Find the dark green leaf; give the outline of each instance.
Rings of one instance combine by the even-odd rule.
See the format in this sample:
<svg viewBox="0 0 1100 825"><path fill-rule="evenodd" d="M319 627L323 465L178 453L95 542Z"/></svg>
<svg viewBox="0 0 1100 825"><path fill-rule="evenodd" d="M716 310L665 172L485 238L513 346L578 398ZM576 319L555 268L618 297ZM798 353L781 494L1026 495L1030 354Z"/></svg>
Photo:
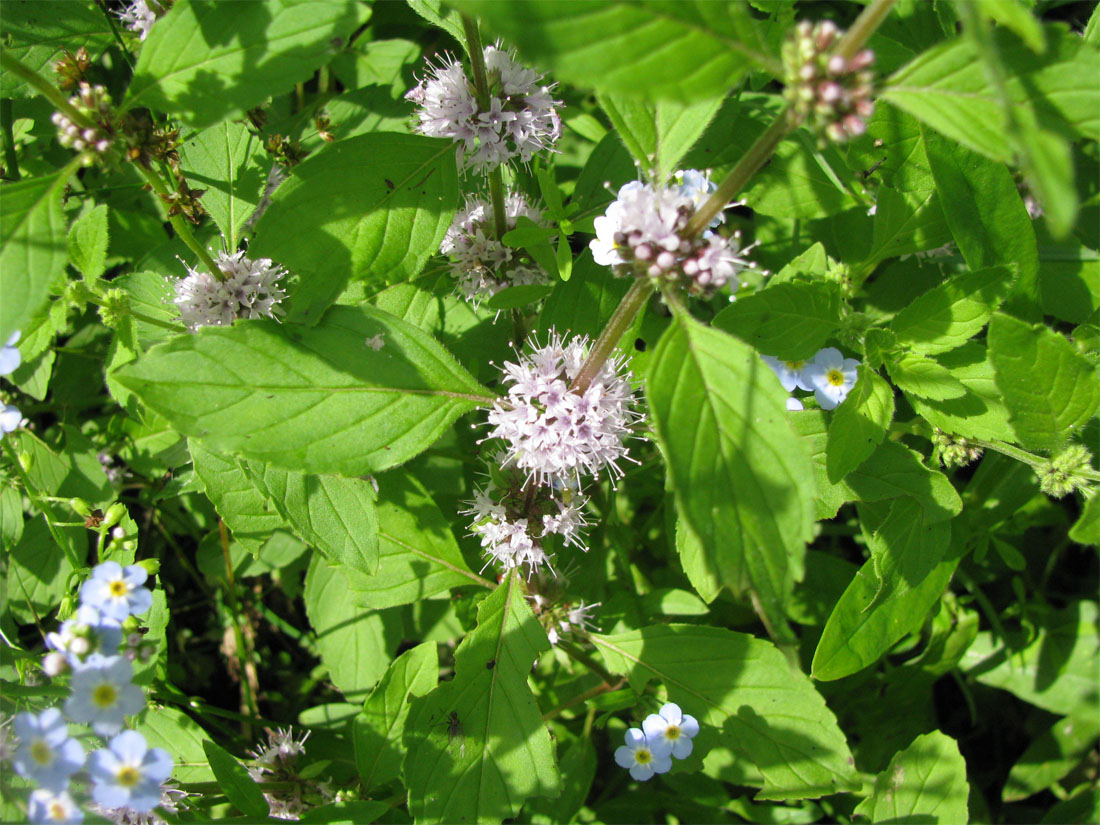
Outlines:
<svg viewBox="0 0 1100 825"><path fill-rule="evenodd" d="M975 340L936 358L966 389L966 394L960 398L943 401L934 401L913 396L907 398L918 414L932 425L952 434L989 440L1015 441L1015 435L1009 423L1003 396L995 384L993 367L987 358L986 348Z"/></svg>
<svg viewBox="0 0 1100 825"><path fill-rule="evenodd" d="M203 740L202 747L219 786L234 806L247 816L259 819L265 819L270 811L262 790L250 776L247 770L233 757L223 749L210 740Z"/></svg>
<svg viewBox="0 0 1100 825"><path fill-rule="evenodd" d="M905 495L915 498L922 506L926 524L951 519L962 511L962 501L950 481L943 473L926 467L917 453L896 442L887 440L883 442L867 460L847 475L844 482L852 494L852 499L869 502L887 500Z"/></svg>
<svg viewBox="0 0 1100 825"><path fill-rule="evenodd" d="M871 794L856 807L855 814L867 817L874 823L911 823L922 822L965 823L969 821L968 800L970 789L966 777L966 765L954 740L938 731L917 737L912 744L893 758L885 771L877 776Z"/></svg>
<svg viewBox="0 0 1100 825"><path fill-rule="evenodd" d="M891 326L899 345L909 352L932 354L952 350L962 345L981 330L1011 289L1013 277L1009 267L992 267L959 275L924 293L894 316Z"/></svg>
<svg viewBox="0 0 1100 825"><path fill-rule="evenodd" d="M70 263L89 281L94 281L104 272L108 246L108 207L104 204L100 204L76 219L70 228L68 236L68 251Z"/></svg>
<svg viewBox="0 0 1100 825"><path fill-rule="evenodd" d="M934 190L924 193L913 193L899 192L887 187L879 188L873 226L871 249L867 257L874 263L891 257L936 249L951 241L950 231L945 219L938 195Z"/></svg>
<svg viewBox="0 0 1100 825"><path fill-rule="evenodd" d="M841 301L839 291L831 284L824 282L791 281L773 285L745 298L740 298L720 312L712 321L714 327L733 334L752 345L761 353L787 361L804 361L812 357L841 323Z"/></svg>
<svg viewBox="0 0 1100 825"><path fill-rule="evenodd" d="M111 24L102 9L78 0L55 0L45 3L40 0L5 0L3 14L4 49L29 68L48 77L52 76L52 65L65 48L75 53L83 45L94 55L113 41ZM0 98L21 98L36 95L37 91L22 79L10 72L4 72L0 77Z"/></svg>
<svg viewBox="0 0 1100 825"><path fill-rule="evenodd" d="M180 147L183 172L193 188L203 190L201 204L221 231L226 247L231 250L237 249L239 231L259 203L266 176L260 166L258 153L262 152L262 140L239 122L226 121L199 133Z"/></svg>
<svg viewBox="0 0 1100 825"><path fill-rule="evenodd" d="M722 95L692 103L669 100L649 102L642 98L632 97L629 93L619 94L605 93L598 98L627 148L643 169L652 170L654 179L663 182L676 170L679 162L705 130L722 104Z"/></svg>

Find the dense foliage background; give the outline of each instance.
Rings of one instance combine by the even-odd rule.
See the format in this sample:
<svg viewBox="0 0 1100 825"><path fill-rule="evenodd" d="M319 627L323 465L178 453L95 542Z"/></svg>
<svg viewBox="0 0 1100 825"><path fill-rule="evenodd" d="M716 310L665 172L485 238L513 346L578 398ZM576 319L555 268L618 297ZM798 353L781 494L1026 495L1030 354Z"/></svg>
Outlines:
<svg viewBox="0 0 1100 825"><path fill-rule="evenodd" d="M44 637L75 612L81 585L101 561L146 565L153 606L131 623L134 676L148 703L127 725L173 757L173 788L156 814L88 809L87 819L193 821L290 815L317 822L1089 822L1098 819L1098 634L1100 275L1100 19L1092 3L1023 0L826 2L593 2L175 0L140 38L115 2L3 0L0 91L4 183L0 187L0 338L19 350L19 366L0 383L5 419L0 475L0 708L6 716L63 705L73 675L43 672ZM605 471L584 482L585 551L546 539L552 567L500 569L470 522L478 489L505 485L485 413L507 388L500 367L557 335L608 339L631 376L637 414L620 479ZM469 67L469 40L478 34L544 74L562 123L554 149L503 167L503 182L546 213L502 240L548 279L467 301L439 247L465 197L495 198L493 174L464 164L453 140L426 136L407 93L453 56ZM717 293L622 277L595 261L588 243L620 187L639 178L657 189L692 168L739 184L719 233L753 262ZM836 138L811 116L792 121L783 46L801 20L832 20L874 51L875 112ZM174 285L220 250L271 259L288 271L279 317L185 330ZM700 722L691 755L641 783L614 761L626 733L669 701ZM782 387L760 356L801 363L830 347L859 362L839 406ZM53 115L85 82L105 87L109 142L75 146ZM34 783L0 764L1 820L23 820ZM101 740L84 724L70 729L89 751ZM88 775L76 773L71 794L87 800Z"/></svg>

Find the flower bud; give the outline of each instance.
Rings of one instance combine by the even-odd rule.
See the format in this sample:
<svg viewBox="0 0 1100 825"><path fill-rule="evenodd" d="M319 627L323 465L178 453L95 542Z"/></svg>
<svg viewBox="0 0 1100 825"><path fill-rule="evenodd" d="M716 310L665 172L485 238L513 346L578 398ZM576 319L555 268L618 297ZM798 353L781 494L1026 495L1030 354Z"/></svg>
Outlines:
<svg viewBox="0 0 1100 825"><path fill-rule="evenodd" d="M117 502L108 507L108 508L103 518L102 525L104 529L111 527L118 523L128 512L124 504Z"/></svg>

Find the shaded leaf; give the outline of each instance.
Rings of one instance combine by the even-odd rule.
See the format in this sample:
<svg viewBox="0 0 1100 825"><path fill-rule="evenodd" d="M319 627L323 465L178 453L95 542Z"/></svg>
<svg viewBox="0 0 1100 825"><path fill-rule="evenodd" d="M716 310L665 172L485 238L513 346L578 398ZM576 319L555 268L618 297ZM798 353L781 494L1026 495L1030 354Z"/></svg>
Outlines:
<svg viewBox="0 0 1100 825"><path fill-rule="evenodd" d="M867 817L874 823L965 823L969 821L968 806L969 786L966 779L966 765L954 740L938 731L918 737L904 750L894 756L886 770L877 776L871 794L856 807L855 814Z"/></svg>

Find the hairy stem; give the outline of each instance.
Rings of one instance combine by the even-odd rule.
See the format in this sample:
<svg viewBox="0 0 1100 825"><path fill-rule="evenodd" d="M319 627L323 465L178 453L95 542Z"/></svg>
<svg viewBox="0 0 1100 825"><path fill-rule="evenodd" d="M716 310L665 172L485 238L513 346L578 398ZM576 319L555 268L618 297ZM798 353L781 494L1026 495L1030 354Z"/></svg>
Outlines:
<svg viewBox="0 0 1100 825"><path fill-rule="evenodd" d="M975 446L997 452L1026 464L1038 471L1046 469L1049 463L1048 459L1001 441L992 440L988 441L976 438L968 438L967 441ZM1077 470L1075 474L1092 481L1100 481L1100 472L1089 469Z"/></svg>
<svg viewBox="0 0 1100 825"><path fill-rule="evenodd" d="M836 49L836 53L848 60L862 49L870 37L881 24L897 0L873 0L861 13L857 19L842 37Z"/></svg>
<svg viewBox="0 0 1100 825"><path fill-rule="evenodd" d="M72 105L56 86L41 75L24 64L5 50L0 49L0 67L24 80L46 97L53 106L64 114L75 124L83 128L95 128L96 124L86 117Z"/></svg>
<svg viewBox="0 0 1100 825"><path fill-rule="evenodd" d="M11 99L0 100L0 137L2 137L6 171L9 179L17 181L21 176L14 145L12 103Z"/></svg>
<svg viewBox="0 0 1100 825"><path fill-rule="evenodd" d="M183 242L193 251L215 279L219 281L225 280L225 276L208 252L198 241L194 236L186 222L180 215L168 217L171 225ZM137 162L135 166L145 178L154 192L163 199L169 198L169 192L163 181L155 171Z"/></svg>
<svg viewBox="0 0 1100 825"><path fill-rule="evenodd" d="M596 341L580 371L570 387L570 391L579 394L585 392L592 381L598 374L625 332L633 323L638 313L647 303L654 290L654 285L649 279L642 278L635 280Z"/></svg>

